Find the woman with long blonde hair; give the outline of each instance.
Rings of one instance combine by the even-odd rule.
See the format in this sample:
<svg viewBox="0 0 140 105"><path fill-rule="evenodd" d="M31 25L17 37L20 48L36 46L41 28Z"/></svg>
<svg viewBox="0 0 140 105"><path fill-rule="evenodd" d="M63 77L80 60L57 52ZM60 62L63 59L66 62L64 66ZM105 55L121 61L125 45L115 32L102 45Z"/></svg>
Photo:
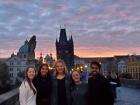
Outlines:
<svg viewBox="0 0 140 105"><path fill-rule="evenodd" d="M52 105L70 105L70 96L69 81L69 74L68 74L66 66L63 60L60 59L56 61L55 66L55 74L53 76L53 80L52 84L53 82L53 86L52 89L53 87L52 94Z"/></svg>

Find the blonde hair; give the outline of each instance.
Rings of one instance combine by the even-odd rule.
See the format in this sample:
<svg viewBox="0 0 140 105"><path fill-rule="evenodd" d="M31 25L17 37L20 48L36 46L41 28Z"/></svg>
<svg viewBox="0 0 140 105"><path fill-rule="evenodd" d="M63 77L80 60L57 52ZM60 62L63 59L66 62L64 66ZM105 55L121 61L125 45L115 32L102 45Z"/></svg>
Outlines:
<svg viewBox="0 0 140 105"><path fill-rule="evenodd" d="M68 72L67 68L64 61L62 59L58 59L55 64L54 66L55 68L55 75L56 77L58 73L57 69L57 65L58 63L62 63L64 67L64 74L67 74Z"/></svg>

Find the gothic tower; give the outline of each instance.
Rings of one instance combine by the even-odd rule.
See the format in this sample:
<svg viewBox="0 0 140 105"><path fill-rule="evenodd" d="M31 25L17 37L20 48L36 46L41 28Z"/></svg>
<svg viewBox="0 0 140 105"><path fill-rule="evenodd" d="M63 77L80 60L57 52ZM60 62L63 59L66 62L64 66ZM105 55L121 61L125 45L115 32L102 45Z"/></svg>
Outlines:
<svg viewBox="0 0 140 105"><path fill-rule="evenodd" d="M60 33L59 40L56 39L56 49L57 59L60 59L64 60L65 63L69 71L73 66L74 68L74 47L72 35L69 39L67 39L66 30L64 29L60 29Z"/></svg>

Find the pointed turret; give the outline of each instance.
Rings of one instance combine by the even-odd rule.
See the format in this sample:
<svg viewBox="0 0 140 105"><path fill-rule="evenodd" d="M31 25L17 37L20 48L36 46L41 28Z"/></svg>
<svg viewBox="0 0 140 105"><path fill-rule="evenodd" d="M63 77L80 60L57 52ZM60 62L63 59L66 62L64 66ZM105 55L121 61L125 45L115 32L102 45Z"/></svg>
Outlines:
<svg viewBox="0 0 140 105"><path fill-rule="evenodd" d="M42 53L41 51L39 60L42 65L43 62L43 58Z"/></svg>
<svg viewBox="0 0 140 105"><path fill-rule="evenodd" d="M67 42L66 30L65 29L61 29L60 32L59 42Z"/></svg>
<svg viewBox="0 0 140 105"><path fill-rule="evenodd" d="M25 44L28 44L28 40L26 38Z"/></svg>
<svg viewBox="0 0 140 105"><path fill-rule="evenodd" d="M11 57L14 57L15 56L14 51L11 55Z"/></svg>
<svg viewBox="0 0 140 105"><path fill-rule="evenodd" d="M56 45L58 43L58 39L56 37L56 43L55 41Z"/></svg>
<svg viewBox="0 0 140 105"><path fill-rule="evenodd" d="M71 34L71 38L70 36L69 40L72 44L73 43L73 39Z"/></svg>

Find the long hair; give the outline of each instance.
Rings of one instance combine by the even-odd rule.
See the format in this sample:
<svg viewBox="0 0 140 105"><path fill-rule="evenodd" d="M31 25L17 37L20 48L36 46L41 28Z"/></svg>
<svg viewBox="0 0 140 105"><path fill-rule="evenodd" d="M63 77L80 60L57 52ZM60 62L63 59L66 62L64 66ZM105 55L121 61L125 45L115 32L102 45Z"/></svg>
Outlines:
<svg viewBox="0 0 140 105"><path fill-rule="evenodd" d="M27 73L30 68L33 68L34 70L36 69L32 66L28 67L27 66L25 73L25 79L29 85L29 86L33 92L35 94L36 94L36 90L34 89L28 76Z"/></svg>
<svg viewBox="0 0 140 105"><path fill-rule="evenodd" d="M58 75L57 66L58 63L62 63L64 67L64 74L66 74L67 76L68 72L68 71L66 67L65 63L62 59L58 59L56 62L54 68L55 66L55 72L54 76L56 77Z"/></svg>

